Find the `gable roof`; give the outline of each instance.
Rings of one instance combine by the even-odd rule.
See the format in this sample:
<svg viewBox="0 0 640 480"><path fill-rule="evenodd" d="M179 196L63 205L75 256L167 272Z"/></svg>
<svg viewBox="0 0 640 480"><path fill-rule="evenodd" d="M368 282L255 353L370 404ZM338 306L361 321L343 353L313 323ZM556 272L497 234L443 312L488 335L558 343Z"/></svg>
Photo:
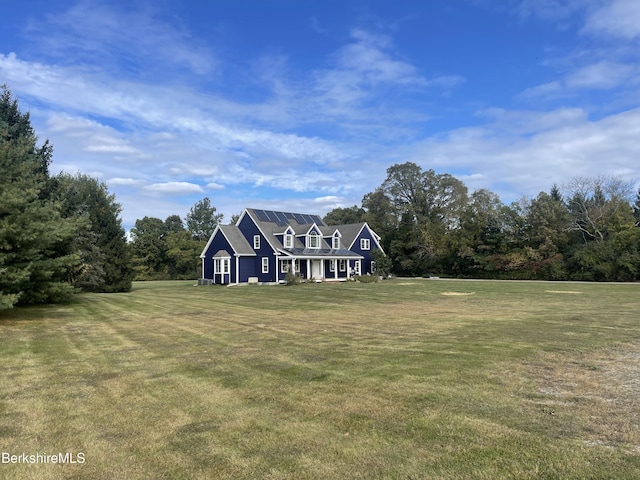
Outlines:
<svg viewBox="0 0 640 480"><path fill-rule="evenodd" d="M256 254L240 230L236 225L224 225L218 224L202 252L201 257L204 257L210 245L218 232L220 232L227 240L236 255L247 256L256 256Z"/></svg>
<svg viewBox="0 0 640 480"><path fill-rule="evenodd" d="M293 250L287 249L289 253L305 254L312 250L320 254L329 254L336 255L338 251L332 249L326 238L331 237L337 230L341 236L342 249L338 255L357 255L352 252L348 252L365 227L369 230L380 248L378 235L372 231L366 222L362 222L351 224L327 226L318 215L304 214L247 208L242 213L237 224L242 220L245 214L249 216L275 252L283 252L282 235L289 226L295 233ZM319 249L307 249L299 237L308 233L315 225L321 234Z"/></svg>
<svg viewBox="0 0 640 480"><path fill-rule="evenodd" d="M265 238L274 251L274 252L283 247L281 240L276 237L276 235L281 235L288 225L291 227L296 235L307 233L314 223L320 230L326 226L322 220L318 215L284 212L246 208L238 221L239 224L245 213L248 214ZM299 246L303 246L300 242Z"/></svg>

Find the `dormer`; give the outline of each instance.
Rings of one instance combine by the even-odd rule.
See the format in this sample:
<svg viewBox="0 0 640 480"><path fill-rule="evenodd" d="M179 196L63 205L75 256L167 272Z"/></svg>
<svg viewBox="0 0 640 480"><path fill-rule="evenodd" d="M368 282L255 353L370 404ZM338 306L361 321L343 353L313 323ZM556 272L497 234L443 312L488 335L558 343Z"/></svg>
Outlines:
<svg viewBox="0 0 640 480"><path fill-rule="evenodd" d="M282 240L283 248L288 249L292 249L294 246L295 233L291 226L288 226L285 231L284 231Z"/></svg>
<svg viewBox="0 0 640 480"><path fill-rule="evenodd" d="M306 233L305 237L305 242L306 248L313 249L321 249L322 235L318 227L314 223Z"/></svg>
<svg viewBox="0 0 640 480"><path fill-rule="evenodd" d="M335 250L339 250L341 247L341 237L342 237L341 233L337 230L335 230L335 231L331 237L331 248Z"/></svg>

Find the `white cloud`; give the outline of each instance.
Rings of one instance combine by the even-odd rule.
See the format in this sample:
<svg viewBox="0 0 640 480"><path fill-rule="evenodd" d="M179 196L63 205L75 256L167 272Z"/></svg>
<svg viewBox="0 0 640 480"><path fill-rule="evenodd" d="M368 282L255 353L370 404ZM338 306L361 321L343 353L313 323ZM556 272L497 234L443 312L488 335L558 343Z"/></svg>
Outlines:
<svg viewBox="0 0 640 480"><path fill-rule="evenodd" d="M215 182L211 182L206 185L207 190L208 189L213 190L221 190L225 189L225 186L221 184L219 184Z"/></svg>
<svg viewBox="0 0 640 480"><path fill-rule="evenodd" d="M201 186L193 183L172 181L173 182L157 183L146 186L145 189L150 191L171 194L180 194L203 193L204 191Z"/></svg>
<svg viewBox="0 0 640 480"><path fill-rule="evenodd" d="M434 168L442 172L465 172L459 177L465 180L470 189L487 188L495 191L505 200L516 200L520 195L548 191L553 183L561 184L575 176L594 176L624 172L628 179L634 181L640 179L640 165L637 161L637 140L640 136L640 107L592 122L579 112L559 110L557 120L532 115L530 127L524 126L520 130L531 132L526 135L512 131L511 135L503 129L504 122L498 122L479 128L454 130L443 136L431 138L414 146L406 151L404 157L428 168ZM570 118L563 126L559 120L563 118ZM543 127L556 124L552 129Z"/></svg>
<svg viewBox="0 0 640 480"><path fill-rule="evenodd" d="M637 0L610 0L600 7L590 13L585 21L584 31L589 33L604 34L629 40L633 40L640 37L640 2Z"/></svg>

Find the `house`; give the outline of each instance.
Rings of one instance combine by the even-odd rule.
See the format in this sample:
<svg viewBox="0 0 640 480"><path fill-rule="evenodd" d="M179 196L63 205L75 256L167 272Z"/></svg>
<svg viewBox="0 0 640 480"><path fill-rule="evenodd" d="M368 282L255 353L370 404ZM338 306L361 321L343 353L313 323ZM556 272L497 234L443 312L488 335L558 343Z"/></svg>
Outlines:
<svg viewBox="0 0 640 480"><path fill-rule="evenodd" d="M344 281L354 275L365 275L375 272L375 265L371 258L371 252L377 248L381 250L380 238L365 222L336 226L327 226L319 216L248 208L243 211L235 225L218 225L211 236L200 257L202 261L203 283L226 284L261 283L283 283L287 272L292 271L306 279Z"/></svg>

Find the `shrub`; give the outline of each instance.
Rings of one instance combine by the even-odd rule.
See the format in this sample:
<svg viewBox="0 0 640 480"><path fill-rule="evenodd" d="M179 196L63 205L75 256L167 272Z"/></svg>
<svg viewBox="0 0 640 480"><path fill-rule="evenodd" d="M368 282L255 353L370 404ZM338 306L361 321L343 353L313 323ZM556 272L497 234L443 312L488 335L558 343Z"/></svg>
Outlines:
<svg viewBox="0 0 640 480"><path fill-rule="evenodd" d="M285 276L285 285L295 285L301 283L301 280L299 276L294 273L290 271L288 271Z"/></svg>

